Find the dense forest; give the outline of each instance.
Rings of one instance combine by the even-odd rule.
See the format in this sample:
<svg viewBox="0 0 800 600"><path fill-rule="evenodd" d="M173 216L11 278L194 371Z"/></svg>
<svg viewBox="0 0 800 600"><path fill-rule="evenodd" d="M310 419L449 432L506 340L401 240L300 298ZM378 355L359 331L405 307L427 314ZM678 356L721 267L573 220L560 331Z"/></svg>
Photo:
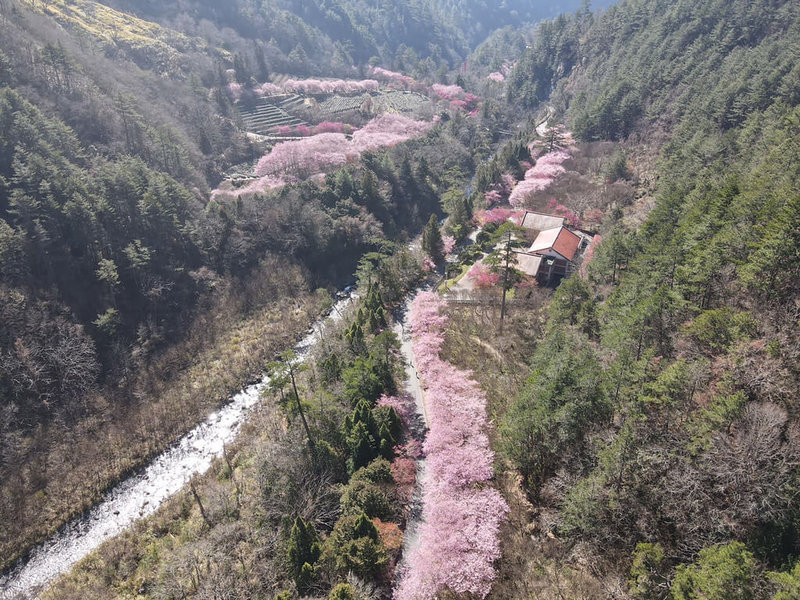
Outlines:
<svg viewBox="0 0 800 600"><path fill-rule="evenodd" d="M229 166L259 158L266 147L247 138L219 70L234 66L235 56L201 41L94 3L8 3L0 6L3 32L0 53L0 248L2 437L0 441L3 529L0 541L3 567L71 515L79 513L120 476L174 440L199 417L263 370L264 362L308 326L308 318L327 304L313 289L344 285L364 252L392 248L391 242L421 229L431 213L440 213L439 191L459 184L486 148L476 122L456 119L438 125L420 153L408 148L370 154L319 185L310 183L228 201L209 201L209 192ZM261 337L259 327L273 332ZM202 380L202 393L192 390Z"/></svg>
<svg viewBox="0 0 800 600"><path fill-rule="evenodd" d="M548 99L582 141L621 140L652 178L653 202L641 226L636 222L643 205L608 214L602 242L588 269L588 278L571 277L555 294L543 336L530 360L532 366L517 396L500 406L499 448L523 476L522 484L538 514L537 525L553 532L564 545L554 562L572 587L571 597L595 594L582 587L623 585L634 598L791 598L796 594L798 505L797 407L797 288L798 90L799 6L790 2L627 2L598 17L582 14L543 25L536 43L523 55L510 78L508 96L531 106ZM589 561L592 576L567 576L563 570L575 560ZM647 147L659 150L656 166L640 157Z"/></svg>
<svg viewBox="0 0 800 600"><path fill-rule="evenodd" d="M800 456L798 430L800 246L800 6L790 0L623 0L617 4L448 1L207 2L0 0L0 519L0 568L5 568L266 370L272 376L261 407L226 456L156 513L102 548L46 593L50 598L428 598L731 598L788 600L800 594ZM536 282L509 265L525 234L509 222L525 209L551 212L597 240L579 268L557 286ZM441 401L453 430L432 425L423 446L407 395L396 321L408 293L424 282L435 290L411 316L419 370L434 419ZM433 478L451 485L420 497L442 505L419 534L426 547L404 567L426 578L401 582L405 527L414 519L415 463L425 451ZM354 282L359 292L341 324L301 364L287 349L330 304L333 291ZM437 573L453 551L473 572Z"/></svg>

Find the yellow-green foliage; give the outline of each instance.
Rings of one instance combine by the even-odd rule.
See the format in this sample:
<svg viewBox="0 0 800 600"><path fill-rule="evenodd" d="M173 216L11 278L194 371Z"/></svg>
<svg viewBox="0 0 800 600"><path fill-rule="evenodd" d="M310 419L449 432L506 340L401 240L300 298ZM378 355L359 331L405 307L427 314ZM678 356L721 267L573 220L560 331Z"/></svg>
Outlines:
<svg viewBox="0 0 800 600"><path fill-rule="evenodd" d="M122 52L142 67L153 68L162 72L176 72L183 68L184 59L183 54L192 51L205 51L209 49L203 41L122 12L117 11L102 4L88 0L49 0L45 3L34 0L24 0L25 4L36 11L54 18L59 24L79 34L87 35L98 42L107 53Z"/></svg>

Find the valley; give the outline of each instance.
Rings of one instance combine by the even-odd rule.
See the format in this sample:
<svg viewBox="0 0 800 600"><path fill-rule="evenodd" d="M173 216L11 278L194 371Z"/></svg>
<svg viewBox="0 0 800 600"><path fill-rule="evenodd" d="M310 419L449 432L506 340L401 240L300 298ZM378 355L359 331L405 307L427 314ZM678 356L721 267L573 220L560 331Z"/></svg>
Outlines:
<svg viewBox="0 0 800 600"><path fill-rule="evenodd" d="M492 7L471 0L418 2L193 0L172 5L141 0L0 0L0 416L0 595L4 598L232 598L370 600L616 598L790 600L800 588L797 424L799 239L798 233L799 9L792 1L638 0L551 3L529 0Z"/></svg>

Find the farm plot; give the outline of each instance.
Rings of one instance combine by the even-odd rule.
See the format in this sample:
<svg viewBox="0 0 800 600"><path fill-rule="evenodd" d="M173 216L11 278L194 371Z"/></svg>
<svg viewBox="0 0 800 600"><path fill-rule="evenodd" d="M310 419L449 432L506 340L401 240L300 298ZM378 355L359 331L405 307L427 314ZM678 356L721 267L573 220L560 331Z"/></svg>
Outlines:
<svg viewBox="0 0 800 600"><path fill-rule="evenodd" d="M325 118L338 117L346 113L363 111L374 114L379 114L390 112L409 115L418 113L422 107L427 105L432 106L431 101L424 95L414 92L392 90L375 94L364 94L357 96L343 96L333 95L318 104L319 115Z"/></svg>
<svg viewBox="0 0 800 600"><path fill-rule="evenodd" d="M244 129L247 131L263 135L267 135L280 126L294 126L304 124L303 121L292 115L283 108L266 99L262 99L257 104L250 106L239 106L238 109L241 116ZM291 103L293 100L282 100L282 102Z"/></svg>
<svg viewBox="0 0 800 600"><path fill-rule="evenodd" d="M432 104L428 97L418 93L406 91L388 91L379 95L374 98L376 112L385 112L414 113L420 110L423 106Z"/></svg>
<svg viewBox="0 0 800 600"><path fill-rule="evenodd" d="M318 104L318 108L320 115L327 117L349 112L355 112L360 110L363 104L371 98L370 93L357 96L330 96Z"/></svg>
<svg viewBox="0 0 800 600"><path fill-rule="evenodd" d="M270 99L275 105L290 114L292 114L296 111L303 109L305 100L302 96L294 94L287 94L282 96L275 96Z"/></svg>

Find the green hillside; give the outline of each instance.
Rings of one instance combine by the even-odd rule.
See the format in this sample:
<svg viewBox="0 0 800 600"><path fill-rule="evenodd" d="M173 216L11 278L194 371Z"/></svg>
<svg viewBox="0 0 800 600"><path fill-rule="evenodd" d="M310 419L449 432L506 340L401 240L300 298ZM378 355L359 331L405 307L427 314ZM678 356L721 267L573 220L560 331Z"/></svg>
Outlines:
<svg viewBox="0 0 800 600"><path fill-rule="evenodd" d="M531 106L549 100L581 140L620 140L632 158L658 151L652 210L643 205L611 211L603 227L603 240L584 280L573 277L555 293L545 334L531 360L529 377L516 398L501 409L498 445L523 476L523 486L543 520L533 521L561 539L562 549L553 561L536 558L564 577L579 555L590 562L596 586L622 580L633 598L789 598L797 586L795 575L770 574L793 566L798 554L797 390L798 321L793 315L798 296L800 72L796 58L800 47L800 8L794 2L626 2L597 17L564 18L542 28L537 43L524 54L509 81L508 97ZM646 209L648 217L639 228L632 216ZM586 576L575 576L570 583L577 590Z"/></svg>

